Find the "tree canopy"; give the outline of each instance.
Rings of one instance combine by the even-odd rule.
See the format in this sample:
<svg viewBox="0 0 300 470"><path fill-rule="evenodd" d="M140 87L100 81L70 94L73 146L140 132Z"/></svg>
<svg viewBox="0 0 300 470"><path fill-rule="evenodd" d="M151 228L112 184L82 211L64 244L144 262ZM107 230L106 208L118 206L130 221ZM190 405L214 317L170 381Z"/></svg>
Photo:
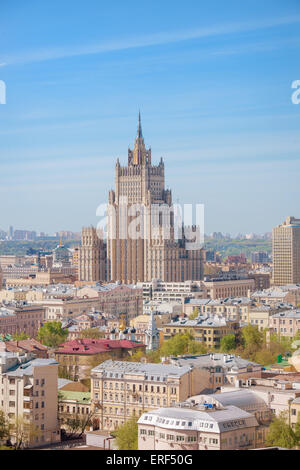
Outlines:
<svg viewBox="0 0 300 470"><path fill-rule="evenodd" d="M299 439L297 431L295 432L288 423L288 411L283 411L278 416L274 417L270 425L268 433L266 439L266 446L277 446L285 448L291 449L295 447L299 444ZM299 430L299 424L298 427Z"/></svg>
<svg viewBox="0 0 300 470"><path fill-rule="evenodd" d="M52 322L47 322L39 329L38 333L37 338L41 343L46 345L50 347L57 347L67 339L68 333L68 329L62 329L62 325L61 322L55 321L50 321Z"/></svg>
<svg viewBox="0 0 300 470"><path fill-rule="evenodd" d="M138 418L134 416L131 418L118 428L114 433L116 440L117 446L119 450L138 450L138 426L137 422Z"/></svg>
<svg viewBox="0 0 300 470"><path fill-rule="evenodd" d="M19 341L29 339L29 335L27 334L23 331L19 333L13 335L13 340L15 341Z"/></svg>
<svg viewBox="0 0 300 470"><path fill-rule="evenodd" d="M169 356L171 355L176 356L189 353L192 354L203 354L207 352L206 346L205 345L194 340L193 335L189 332L184 333L179 333L175 335L168 340L164 341L160 349L160 356Z"/></svg>
<svg viewBox="0 0 300 470"><path fill-rule="evenodd" d="M229 352L235 349L236 347L236 343L235 336L234 334L230 334L221 338L220 343L220 350L225 353Z"/></svg>

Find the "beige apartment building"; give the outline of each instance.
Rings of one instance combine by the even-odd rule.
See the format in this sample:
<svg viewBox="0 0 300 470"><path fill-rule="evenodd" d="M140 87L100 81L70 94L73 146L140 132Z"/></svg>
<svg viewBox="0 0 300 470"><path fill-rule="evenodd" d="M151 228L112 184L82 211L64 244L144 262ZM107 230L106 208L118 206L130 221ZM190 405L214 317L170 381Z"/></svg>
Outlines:
<svg viewBox="0 0 300 470"><path fill-rule="evenodd" d="M12 335L24 332L30 337L35 337L38 331L45 319L45 310L42 306L22 305L17 306L12 304L10 304L4 307L0 307L0 333L4 334L8 333Z"/></svg>
<svg viewBox="0 0 300 470"><path fill-rule="evenodd" d="M201 342L209 347L214 347L219 346L221 338L230 334L237 334L239 327L239 323L235 321L226 321L225 317L214 315L216 316L210 316L205 314L203 315L199 315L195 320L181 319L163 325L162 330L162 334L163 340L167 340L179 333L180 334L191 333L194 337L195 340Z"/></svg>
<svg viewBox="0 0 300 470"><path fill-rule="evenodd" d="M198 299L188 298L184 299L182 307L183 313L189 316L196 311L200 314L204 314L213 315L215 314L224 316L225 319L229 321L240 321L242 320L247 321L249 311L254 303L251 299L244 297L235 297L237 298L217 299Z"/></svg>
<svg viewBox="0 0 300 470"><path fill-rule="evenodd" d="M218 280L204 281L204 285L207 290L209 294L208 297L212 299L218 299L232 297L249 297L251 292L255 291L255 283L254 279L247 278L249 279L227 280Z"/></svg>
<svg viewBox="0 0 300 470"><path fill-rule="evenodd" d="M251 377L261 378L263 366L235 355L219 353L210 353L212 354L192 355L186 355L175 357L164 358L162 362L182 367L189 367L191 371L191 384L192 396L200 393L204 393L204 390L211 393L217 390L220 390L223 385L230 384L236 387L239 383L244 381Z"/></svg>
<svg viewBox="0 0 300 470"><path fill-rule="evenodd" d="M112 283L103 285L87 286L78 289L77 297L83 298L98 297L98 309L106 314L120 316L121 314L125 316L127 322L143 312L143 303L142 290L133 286L122 285Z"/></svg>
<svg viewBox="0 0 300 470"><path fill-rule="evenodd" d="M252 307L250 308L248 314L243 316L242 319L243 322L246 323L256 326L257 326L260 331L262 331L265 329L269 328L270 318L270 316L274 313L276 309L271 309L273 308L267 305L258 305L260 306Z"/></svg>
<svg viewBox="0 0 300 470"><path fill-rule="evenodd" d="M300 397L298 397L293 400L290 405L290 423L292 428L295 429L295 427L300 418Z"/></svg>
<svg viewBox="0 0 300 470"><path fill-rule="evenodd" d="M165 282L159 279L153 279L150 281L146 282L138 282L137 287L143 289L143 296L144 300L148 301L150 300L156 302L181 302L187 297L208 298L207 291L202 281L194 281L188 280L181 282Z"/></svg>
<svg viewBox="0 0 300 470"><path fill-rule="evenodd" d="M300 283L300 219L296 219L295 217L289 216L282 224L274 228L273 229L272 247L273 251L273 284L281 286L288 284Z"/></svg>
<svg viewBox="0 0 300 470"><path fill-rule="evenodd" d="M276 333L281 336L289 337L291 338L295 336L300 329L300 310L288 310L283 312L277 313L269 317L269 325L270 331Z"/></svg>
<svg viewBox="0 0 300 470"><path fill-rule="evenodd" d="M72 273L72 268L69 268L71 273L62 272L58 269L49 269L46 271L38 271L30 276L26 277L14 278L6 278L6 288L12 288L20 286L46 286L50 284L61 283L69 283L74 282L75 278Z"/></svg>
<svg viewBox="0 0 300 470"><path fill-rule="evenodd" d="M174 406L178 401L183 401L190 396L197 389L200 393L201 387L200 383L192 389L191 386L191 373L189 367L179 367L171 365L131 362L125 362L108 360L91 370L91 390L92 404L97 410L95 418L97 419L99 428L105 430L111 430L115 429L133 416L140 416L143 412L163 406Z"/></svg>
<svg viewBox="0 0 300 470"><path fill-rule="evenodd" d="M22 354L16 353L0 352L0 409L2 409L12 423L15 423L17 419L22 425L27 426L32 430L31 435L25 438L24 446L33 447L60 441L60 432L58 423L57 402L57 389L58 365L56 361L52 359L34 359L32 354Z"/></svg>
<svg viewBox="0 0 300 470"><path fill-rule="evenodd" d="M67 317L77 316L82 313L90 312L94 308L98 310L99 308L99 302L98 298L79 299L75 298L69 298L71 299L63 298L39 300L32 302L32 306L33 305L37 304L45 310L45 321L61 321Z"/></svg>

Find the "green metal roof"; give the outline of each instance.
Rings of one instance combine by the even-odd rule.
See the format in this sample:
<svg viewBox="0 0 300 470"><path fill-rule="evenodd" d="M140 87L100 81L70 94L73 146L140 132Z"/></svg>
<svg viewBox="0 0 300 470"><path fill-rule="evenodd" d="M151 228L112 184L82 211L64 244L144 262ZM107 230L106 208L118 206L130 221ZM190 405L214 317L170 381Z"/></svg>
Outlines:
<svg viewBox="0 0 300 470"><path fill-rule="evenodd" d="M91 393L89 392L79 392L75 391L59 390L59 400L61 399L62 400L73 401L77 403L84 404L90 404L91 400Z"/></svg>

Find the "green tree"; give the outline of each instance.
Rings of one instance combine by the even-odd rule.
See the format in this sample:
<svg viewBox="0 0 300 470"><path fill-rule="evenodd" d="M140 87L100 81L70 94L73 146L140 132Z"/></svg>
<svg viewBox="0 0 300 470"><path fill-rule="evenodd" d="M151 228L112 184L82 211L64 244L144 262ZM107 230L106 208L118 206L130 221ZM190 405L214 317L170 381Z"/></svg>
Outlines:
<svg viewBox="0 0 300 470"><path fill-rule="evenodd" d="M62 329L62 324L58 321L52 321L50 322L46 322L38 331L37 339L42 343L50 347L57 347L67 339L68 333L68 329Z"/></svg>
<svg viewBox="0 0 300 470"><path fill-rule="evenodd" d="M117 446L119 450L138 450L138 426L137 422L138 418L134 416L127 421L117 429L114 433L116 440Z"/></svg>
<svg viewBox="0 0 300 470"><path fill-rule="evenodd" d="M274 417L270 425L268 433L266 439L266 446L277 446L290 449L294 448L297 444L297 437L295 433L289 425L288 422L288 412L284 411L279 414L279 416Z"/></svg>
<svg viewBox="0 0 300 470"><path fill-rule="evenodd" d="M29 334L28 336L25 332L21 332L17 334L14 334L13 336L13 340L15 341L19 341L29 339Z"/></svg>
<svg viewBox="0 0 300 470"><path fill-rule="evenodd" d="M250 346L254 346L257 348L261 347L263 343L264 336L262 332L260 332L257 326L254 326L250 324L242 328L242 337L245 347Z"/></svg>
<svg viewBox="0 0 300 470"><path fill-rule="evenodd" d="M194 307L193 310L192 314L189 317L190 320L193 320L198 317L199 313L199 311L197 307Z"/></svg>
<svg viewBox="0 0 300 470"><path fill-rule="evenodd" d="M235 349L236 347L235 335L234 334L230 334L221 338L220 343L220 349L221 351L226 353L231 351Z"/></svg>
<svg viewBox="0 0 300 470"><path fill-rule="evenodd" d="M8 439L10 435L10 425L8 420L3 410L0 410L0 441L3 440Z"/></svg>
<svg viewBox="0 0 300 470"><path fill-rule="evenodd" d="M190 331L185 333L178 333L169 339L164 341L160 349L160 356L176 356L184 354L203 354L207 352L206 346L205 345L194 340L194 338Z"/></svg>

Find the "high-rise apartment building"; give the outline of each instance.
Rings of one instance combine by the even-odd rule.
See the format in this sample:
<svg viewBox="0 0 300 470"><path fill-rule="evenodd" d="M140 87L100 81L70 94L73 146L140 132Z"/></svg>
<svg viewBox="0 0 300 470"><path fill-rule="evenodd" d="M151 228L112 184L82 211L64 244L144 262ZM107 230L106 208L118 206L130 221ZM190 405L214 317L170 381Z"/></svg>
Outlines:
<svg viewBox="0 0 300 470"><path fill-rule="evenodd" d="M181 226L181 235L177 236L171 191L165 188L165 169L162 157L158 165L153 165L151 161L151 149L146 148L142 132L141 121L139 114L137 133L133 150L128 149L128 166L121 166L118 158L115 169L115 189L109 192L109 207L113 210L108 214L109 225L107 247L107 272L108 280L119 281L126 283L134 283L146 281L150 281L154 278L158 278L164 281L183 281L189 279L201 279L203 274L203 251L198 243L198 249L188 249L184 231ZM130 228L137 228L131 233ZM138 212L137 205L142 209ZM135 222L138 218L137 211L139 216L139 222Z"/></svg>
<svg viewBox="0 0 300 470"><path fill-rule="evenodd" d="M300 283L300 220L290 216L281 224L273 229L273 283L276 285L283 285Z"/></svg>
<svg viewBox="0 0 300 470"><path fill-rule="evenodd" d="M95 281L104 281L106 277L105 272L105 245L102 239L97 235L99 235L94 227L88 227L82 229L81 245L78 251L78 280L90 282Z"/></svg>

